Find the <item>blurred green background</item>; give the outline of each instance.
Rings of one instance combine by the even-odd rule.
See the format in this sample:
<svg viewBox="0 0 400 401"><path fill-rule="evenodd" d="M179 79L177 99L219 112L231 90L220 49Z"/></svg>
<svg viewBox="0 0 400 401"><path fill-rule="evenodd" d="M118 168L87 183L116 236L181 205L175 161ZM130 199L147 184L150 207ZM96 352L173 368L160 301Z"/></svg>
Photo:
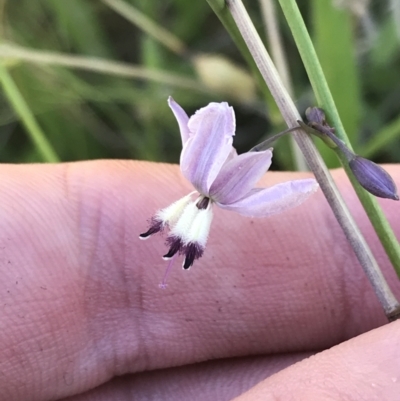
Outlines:
<svg viewBox="0 0 400 401"><path fill-rule="evenodd" d="M267 137L286 128L274 105L266 105L264 96L258 90L241 55L205 0L0 0L0 42L1 79L4 89L0 96L0 162L40 162L50 147L60 160L67 161L101 158L122 158L178 162L181 146L177 124L167 105L167 98L170 94L183 106L189 115L209 102L226 100L236 108L237 130L234 143L240 154ZM357 153L378 162L400 162L400 1L322 0L298 0L299 5L312 37L345 127ZM275 20L281 35L294 99L301 113L315 103L306 74L288 28L277 4ZM275 146L274 169L296 169L287 138L279 141ZM246 0L245 4L267 46L270 38L266 32L262 0ZM322 149L324 157L330 167L338 166L335 156L329 149ZM43 143L38 127L49 144ZM38 134L37 143L31 138Z"/></svg>

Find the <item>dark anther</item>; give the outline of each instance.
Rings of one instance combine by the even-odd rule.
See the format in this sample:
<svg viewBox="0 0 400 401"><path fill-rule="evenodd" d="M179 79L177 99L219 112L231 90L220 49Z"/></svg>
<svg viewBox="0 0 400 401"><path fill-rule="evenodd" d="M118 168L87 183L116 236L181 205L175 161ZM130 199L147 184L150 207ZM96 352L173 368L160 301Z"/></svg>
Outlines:
<svg viewBox="0 0 400 401"><path fill-rule="evenodd" d="M157 220L153 218L150 223L150 227L148 231L139 235L140 238L145 239L152 235L161 231L163 227L162 225L162 221L158 220Z"/></svg>
<svg viewBox="0 0 400 401"><path fill-rule="evenodd" d="M209 204L210 200L208 197L202 197L197 203L196 205L198 209L202 210L207 208Z"/></svg>
<svg viewBox="0 0 400 401"><path fill-rule="evenodd" d="M183 265L183 269L187 270L188 269L193 265L194 261L202 256L204 249L197 244L195 243L189 243L189 244L185 246L185 251L184 249L185 257L184 263Z"/></svg>
<svg viewBox="0 0 400 401"><path fill-rule="evenodd" d="M181 250L183 246L181 239L176 237L169 237L166 242L169 247L170 247L168 253L163 256L164 259L168 259L173 257L177 252L181 251Z"/></svg>

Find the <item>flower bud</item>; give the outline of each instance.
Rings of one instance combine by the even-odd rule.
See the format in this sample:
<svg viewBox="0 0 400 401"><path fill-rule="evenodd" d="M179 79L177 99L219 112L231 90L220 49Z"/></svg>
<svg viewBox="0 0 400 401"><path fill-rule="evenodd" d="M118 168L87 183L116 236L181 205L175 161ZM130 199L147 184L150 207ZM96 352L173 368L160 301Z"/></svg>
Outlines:
<svg viewBox="0 0 400 401"><path fill-rule="evenodd" d="M335 132L335 128L331 127L326 121L325 114L323 110L317 107L309 107L305 112L306 117L308 121L308 127L312 127L312 130L307 129L300 121L298 121L305 131L309 133L317 136L321 139L331 148L342 148L342 142L336 137Z"/></svg>
<svg viewBox="0 0 400 401"><path fill-rule="evenodd" d="M396 185L390 175L380 166L369 160L356 155L352 160L349 161L349 166L358 181L362 187L372 194L378 197L391 199L394 200L399 200Z"/></svg>
<svg viewBox="0 0 400 401"><path fill-rule="evenodd" d="M310 123L314 123L322 125L327 125L325 118L325 114L323 110L317 107L308 107L305 112L306 117L307 119Z"/></svg>

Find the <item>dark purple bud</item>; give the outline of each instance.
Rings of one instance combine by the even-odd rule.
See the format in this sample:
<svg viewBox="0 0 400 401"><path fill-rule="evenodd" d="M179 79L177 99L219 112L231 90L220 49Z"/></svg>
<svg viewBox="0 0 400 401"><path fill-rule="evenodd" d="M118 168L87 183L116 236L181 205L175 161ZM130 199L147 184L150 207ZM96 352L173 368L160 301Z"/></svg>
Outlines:
<svg viewBox="0 0 400 401"><path fill-rule="evenodd" d="M314 123L322 125L326 125L325 114L323 110L317 107L309 107L305 112L307 119L310 123Z"/></svg>
<svg viewBox="0 0 400 401"><path fill-rule="evenodd" d="M378 197L391 199L394 200L399 200L396 185L390 175L380 166L369 160L356 155L349 163L349 166L356 178L362 187L372 194Z"/></svg>
<svg viewBox="0 0 400 401"><path fill-rule="evenodd" d="M305 113L308 121L307 126L312 128L312 130L307 129L302 122L298 121L299 125L307 132L313 135L317 136L325 142L329 147L334 148L338 147L342 149L344 144L340 139L336 137L335 132L335 128L328 125L325 118L325 114L323 110L319 108L315 107L308 107ZM348 150L344 145L345 151Z"/></svg>

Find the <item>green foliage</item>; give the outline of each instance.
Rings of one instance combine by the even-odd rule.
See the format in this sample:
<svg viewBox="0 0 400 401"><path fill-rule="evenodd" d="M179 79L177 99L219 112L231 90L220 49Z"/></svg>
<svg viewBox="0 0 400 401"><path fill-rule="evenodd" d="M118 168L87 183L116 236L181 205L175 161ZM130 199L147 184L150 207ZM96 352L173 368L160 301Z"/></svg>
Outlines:
<svg viewBox="0 0 400 401"><path fill-rule="evenodd" d="M172 50L151 30L137 26L110 6L106 0L21 0L8 2L0 0L4 5L0 30L3 43L35 51L42 59L33 62L20 57L8 56L0 50L2 61L34 121L33 130L15 106L13 95L3 90L0 99L0 162L31 162L44 160L43 144L47 142L62 161L102 158L128 158L175 162L179 161L180 139L177 125L165 101L170 94L190 113L212 101L227 100L235 107L238 128L235 143L240 153L245 151L266 137L284 128L272 104L265 106L266 92L259 88L258 94L239 86L236 93L203 81L199 74L195 56L201 53L220 55L241 67L251 71L206 1L168 0L162 2L155 0L123 0L139 17L143 15L181 41L185 48L185 52ZM299 1L304 17L311 17L309 27L344 125L356 151L365 151L378 162L400 162L399 119L400 81L397 73L400 69L400 42L392 15L384 2L374 5L375 14L367 13L368 21L345 10L337 10L330 0L314 0L313 2ZM110 71L100 72L43 61L43 51L72 56L94 57L139 67L147 78L137 78ZM280 14L279 21L294 87L294 95L301 112L313 104L309 84L286 23ZM274 168L286 169L294 167L286 139L276 145ZM252 2L249 10L260 32L264 32L258 3ZM329 164L334 166L335 155L328 149L323 151ZM150 77L153 72L162 73L156 81ZM43 134L43 141L34 137L39 131ZM241 95L246 89L251 94L244 99ZM215 73L210 63L208 75ZM225 74L234 74L229 68Z"/></svg>

